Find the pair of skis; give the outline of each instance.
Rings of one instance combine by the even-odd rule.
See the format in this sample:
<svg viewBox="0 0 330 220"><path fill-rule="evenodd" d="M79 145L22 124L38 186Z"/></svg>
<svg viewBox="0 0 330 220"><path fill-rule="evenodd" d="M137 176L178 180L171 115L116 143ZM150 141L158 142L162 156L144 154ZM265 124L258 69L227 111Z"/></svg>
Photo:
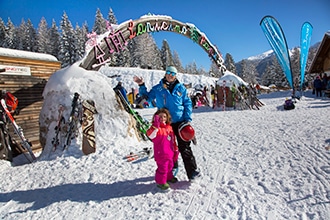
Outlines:
<svg viewBox="0 0 330 220"><path fill-rule="evenodd" d="M122 159L126 160L128 162L136 162L143 161L148 159L153 158L153 148L151 147L147 148L143 148L143 150L136 152L131 152ZM174 176L178 176L177 175L179 168L177 164L173 169L172 171Z"/></svg>
<svg viewBox="0 0 330 220"><path fill-rule="evenodd" d="M149 129L151 125L149 121L145 119L137 112L132 108L130 104L124 97L120 90L116 89L114 89L115 92L121 104L126 111L133 116L134 120L136 121L136 125L137 129L139 132L139 134L144 141L150 141L150 140L146 134L147 130ZM151 147L149 148L144 148L141 150L137 152L131 152L123 158L128 162L135 162L151 158L153 157L153 148Z"/></svg>
<svg viewBox="0 0 330 220"><path fill-rule="evenodd" d="M71 143L71 141L76 135L78 127L78 121L81 120L82 116L82 106L81 102L78 102L79 98L80 95L76 92L75 91L71 106L72 108L69 119L68 124L68 129L65 138L65 143L63 149L64 151Z"/></svg>
<svg viewBox="0 0 330 220"><path fill-rule="evenodd" d="M153 150L150 146L149 148L144 148L140 151L136 152L131 152L122 159L126 160L127 162L140 161L138 160L148 159L153 157Z"/></svg>
<svg viewBox="0 0 330 220"><path fill-rule="evenodd" d="M96 152L95 134L94 125L94 114L98 114L93 100L80 100L80 95L76 92L74 95L71 106L72 107L70 115L66 124L63 114L64 108L61 104L59 107L59 112L57 124L55 128L55 136L52 141L53 151L55 151L60 145L62 146L61 150L64 151L67 147L71 145L71 140L78 136L78 124L80 123L82 130L82 150L85 155ZM64 144L62 144L64 138Z"/></svg>
<svg viewBox="0 0 330 220"><path fill-rule="evenodd" d="M60 104L59 108L58 112L59 112L57 124L55 128L55 136L52 141L53 152L54 151L56 151L63 141L63 137L62 137L61 133L65 133L63 146L61 150L65 150L71 143L71 141L74 137L73 135L75 134L77 130L78 122L81 118L81 104L79 101L80 94L76 92L74 95L71 106L72 107L68 122L67 124L63 115L64 110L64 106Z"/></svg>
<svg viewBox="0 0 330 220"><path fill-rule="evenodd" d="M138 130L140 133L140 135L144 141L148 141L149 139L146 134L146 132L149 128L151 125L148 120L144 119L141 115L132 108L130 104L124 97L120 91L121 90L115 89L114 90L116 94L118 98L119 97L120 102L124 108L128 113L132 115L136 122L136 126Z"/></svg>
<svg viewBox="0 0 330 220"><path fill-rule="evenodd" d="M59 112L57 124L55 128L55 136L52 141L53 149L53 151L55 151L62 141L60 140L61 138L61 133L63 129L64 131L65 119L63 115L64 110L64 106L61 104L59 105L58 114Z"/></svg>
<svg viewBox="0 0 330 220"><path fill-rule="evenodd" d="M8 109L8 108L4 99L1 99L1 105L7 116L13 126L14 130L14 133L18 135L21 141L21 144L24 149L28 152L30 157L27 157L30 162L32 162L36 160L37 159L32 150L32 148L30 143L25 137L22 128L17 125L14 118L13 117Z"/></svg>

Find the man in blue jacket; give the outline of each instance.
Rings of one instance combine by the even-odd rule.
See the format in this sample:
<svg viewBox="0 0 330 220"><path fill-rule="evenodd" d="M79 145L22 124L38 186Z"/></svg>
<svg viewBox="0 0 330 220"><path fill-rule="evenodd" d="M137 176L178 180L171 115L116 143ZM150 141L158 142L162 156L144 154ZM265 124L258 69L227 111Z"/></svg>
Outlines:
<svg viewBox="0 0 330 220"><path fill-rule="evenodd" d="M190 146L191 141L186 141L182 140L179 134L179 128L180 124L190 122L192 121L191 115L192 113L192 104L191 100L188 95L187 91L184 85L178 81L177 77L176 79L177 69L173 66L168 66L166 70L164 78L160 80L160 83L152 87L152 89L148 92L143 80L142 77L135 76L134 80L139 86L139 94L146 97L149 102L156 99L156 105L157 109L164 108L168 109L171 115L172 121L171 125L176 136L178 143L178 147L181 154L187 175L189 180L193 180L195 177L200 175L197 167L194 155Z"/></svg>

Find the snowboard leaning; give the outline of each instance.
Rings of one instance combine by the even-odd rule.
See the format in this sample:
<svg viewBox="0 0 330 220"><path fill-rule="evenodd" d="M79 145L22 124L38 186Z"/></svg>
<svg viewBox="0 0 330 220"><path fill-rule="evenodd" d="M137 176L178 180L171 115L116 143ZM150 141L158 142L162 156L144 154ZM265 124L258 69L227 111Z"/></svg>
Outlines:
<svg viewBox="0 0 330 220"><path fill-rule="evenodd" d="M94 116L97 112L95 106L95 104L93 100L84 100L82 103L83 112L82 121L82 131L83 135L82 144L82 152L86 155L87 155L96 151L95 139L94 120Z"/></svg>

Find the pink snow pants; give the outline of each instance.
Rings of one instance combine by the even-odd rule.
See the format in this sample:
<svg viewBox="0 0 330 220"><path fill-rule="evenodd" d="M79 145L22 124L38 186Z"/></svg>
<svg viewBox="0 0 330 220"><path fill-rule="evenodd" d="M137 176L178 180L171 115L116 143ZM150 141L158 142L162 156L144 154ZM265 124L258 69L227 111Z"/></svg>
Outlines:
<svg viewBox="0 0 330 220"><path fill-rule="evenodd" d="M172 172L173 166L173 159L169 159L163 158L165 159L160 159L156 161L157 167L155 175L155 180L157 184L164 184L169 180L170 180L174 177Z"/></svg>

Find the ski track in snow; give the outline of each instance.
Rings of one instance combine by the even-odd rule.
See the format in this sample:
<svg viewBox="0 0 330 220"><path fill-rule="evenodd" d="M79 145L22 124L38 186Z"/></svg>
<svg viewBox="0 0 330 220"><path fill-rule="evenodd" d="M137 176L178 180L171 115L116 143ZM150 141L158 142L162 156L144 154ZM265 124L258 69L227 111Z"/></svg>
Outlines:
<svg viewBox="0 0 330 220"><path fill-rule="evenodd" d="M257 219L264 213L269 213L268 218L309 218L319 216L314 214L301 213L301 210L307 209L311 206L321 210L326 208L326 204L329 204L329 179L327 169L320 164L329 164L329 157L320 146L320 139L311 136L314 128L324 132L329 125L320 123L319 127L308 129L301 139L293 137L300 132L302 127L311 125L306 119L295 116L295 112L277 111L272 115L274 121L270 118L262 118L259 111L253 111L245 115L246 112L234 111L236 112L217 112L218 116L212 115L215 119L207 125L213 129L219 130L217 139L218 145L216 154L226 155L226 160L215 162L222 170L216 169L212 172L221 172L224 178L231 176L230 179L222 179L219 191L227 197L221 207L219 218L226 218L237 215L244 219L248 218ZM245 128L235 131L237 125L225 126L233 120L226 120L236 115L239 119L238 124ZM201 113L194 115L200 121L207 120L209 112ZM201 147L214 146L205 136L208 132L204 132L199 138L208 144ZM304 144L305 137L316 140L314 146ZM301 188L307 185L312 187L312 192L303 192ZM212 153L206 156L204 152L203 154L211 164ZM203 131L207 128L199 127L196 122L195 129ZM283 206L279 205L274 209L271 203L280 204L287 204ZM226 163L230 164L230 170L226 170ZM201 164L202 167L209 167L209 164ZM278 116L282 119L279 124L277 120ZM277 151L282 146L285 151ZM254 115L260 117L256 122ZM264 106L263 111L267 110L268 106ZM247 130L254 130L253 135ZM277 137L278 130L282 135ZM318 117L323 115L315 115L316 121ZM278 147L278 142L284 145ZM293 206L293 211L287 208ZM289 125L294 122L295 127ZM214 197L218 198L223 196L219 195ZM212 152L209 148L206 152ZM315 162L320 163L319 167ZM309 121L314 120L309 117ZM220 175L218 173L212 175Z"/></svg>
<svg viewBox="0 0 330 220"><path fill-rule="evenodd" d="M329 152L324 149L324 141L328 139L329 122L323 118L329 114L329 100L315 101L315 99L306 97L296 105L296 110L284 111L275 103L282 103L285 96L278 98L269 98L270 95L262 95L260 99L266 104L260 110L224 111L203 107L194 110L192 123L196 131L198 144L192 146L202 176L192 183L188 181L180 157L179 164L178 183L172 185L172 189L166 192L160 192L155 185L154 180L155 163L152 159L129 163L123 160L123 156L133 149L141 149L144 144L133 146L130 139L126 140L119 131L114 131L115 140L106 138L106 125L97 137L99 141L109 145L99 147L101 152L84 157L72 145L64 155L53 160L42 160L32 164L14 167L10 167L5 163L1 165L0 219L23 219L27 216L31 219L179 219L197 220L204 219L330 219L330 173ZM137 110L149 120L155 109ZM314 115L307 113L313 108Z"/></svg>

